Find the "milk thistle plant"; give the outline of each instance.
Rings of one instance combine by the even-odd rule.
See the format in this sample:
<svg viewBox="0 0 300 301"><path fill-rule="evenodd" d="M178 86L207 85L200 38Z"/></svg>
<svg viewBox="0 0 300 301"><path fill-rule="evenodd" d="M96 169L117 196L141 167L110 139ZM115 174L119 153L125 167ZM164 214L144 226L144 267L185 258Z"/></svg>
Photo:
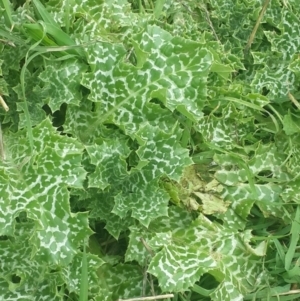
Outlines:
<svg viewBox="0 0 300 301"><path fill-rule="evenodd" d="M299 239L300 227L300 92L299 88L300 62L300 1L262 0L138 0L60 0L40 1L0 0L0 296L0 300L106 301L127 300L181 300L188 301L297 300L300 296Z"/></svg>

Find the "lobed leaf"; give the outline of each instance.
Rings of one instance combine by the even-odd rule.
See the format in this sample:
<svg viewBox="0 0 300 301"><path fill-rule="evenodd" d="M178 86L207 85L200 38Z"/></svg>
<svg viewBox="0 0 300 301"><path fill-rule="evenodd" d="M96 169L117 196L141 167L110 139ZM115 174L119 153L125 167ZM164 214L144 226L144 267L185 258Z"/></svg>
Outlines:
<svg viewBox="0 0 300 301"><path fill-rule="evenodd" d="M210 52L198 43L185 41L179 38L174 38L166 32L155 26L148 26L147 30L136 36L135 41L143 51L147 53L148 57L142 67L138 68L127 63L121 62L125 54L125 50L122 46L108 43L98 43L88 49L88 63L98 72L88 73L83 77L82 84L91 90L89 97L92 101L97 102L101 101L101 107L102 115L94 126L104 123L112 123L118 126L130 135L139 129L139 125L150 120L152 125L157 125L160 120L160 126L166 129L172 124L172 120L158 118L154 108L149 102L152 98L157 98L171 111L176 109L189 118L194 119L201 116L201 109L206 96L206 80L212 60Z"/></svg>
<svg viewBox="0 0 300 301"><path fill-rule="evenodd" d="M245 293L252 290L255 283L257 273L259 273L260 269L259 257L247 248L248 242L238 233L216 223L212 223L201 214L196 221L176 233L169 232L159 233L149 242L150 246L160 249L152 260L149 266L149 272L158 277L160 285L163 291L183 291L193 286L200 276L206 273L211 273L220 284L215 292L214 300L224 299L229 301L232 296L239 296L239 301Z"/></svg>
<svg viewBox="0 0 300 301"><path fill-rule="evenodd" d="M75 187L82 187L82 183L86 173L81 166L81 158L82 146L73 139L57 135L49 120L45 120L33 130L36 155L31 154L26 135L23 131L7 142L10 160L5 163L1 163L0 175L2 188L1 201L5 206L1 207L1 235L14 236L15 218L23 211L27 212L29 218L35 221L35 230L30 238L35 248L33 252L48 262L65 264L71 261L76 251L77 246L81 243L82 239L90 234L86 213L78 213L74 214L70 212L68 186Z"/></svg>
<svg viewBox="0 0 300 301"><path fill-rule="evenodd" d="M63 103L68 104L79 105L82 97L82 94L80 90L80 86L81 74L88 68L85 64L77 60L70 59L62 62L60 61L55 62L52 58L51 61L45 62L44 71L40 73L39 77L44 83L44 90L43 92L46 97L45 101L49 106L53 112L57 111Z"/></svg>

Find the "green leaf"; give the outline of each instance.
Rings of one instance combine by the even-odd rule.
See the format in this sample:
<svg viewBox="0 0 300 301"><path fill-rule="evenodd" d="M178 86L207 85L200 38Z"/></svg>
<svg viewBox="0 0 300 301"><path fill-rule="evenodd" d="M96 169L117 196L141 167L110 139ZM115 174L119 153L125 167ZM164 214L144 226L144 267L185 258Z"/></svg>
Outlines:
<svg viewBox="0 0 300 301"><path fill-rule="evenodd" d="M212 0L206 3L189 0L185 1L67 0L50 0L35 8L39 1L26 1L26 5L0 5L1 14L9 18L0 18L0 91L10 110L6 112L0 108L0 192L0 300L78 300L82 291L86 300L107 301L160 295L164 292L177 293L174 299L227 301L236 300L291 300L298 297L291 284L299 283L299 267L297 262L300 186L300 139L298 121L300 64L299 53L299 4L295 1L270 1L261 19L262 1ZM82 253L82 245L92 233L90 226L94 232L88 252ZM37 46L36 40L50 44L69 45L58 47ZM65 52L79 52L84 59L76 59ZM245 46L253 39L250 50L245 52Z"/></svg>
<svg viewBox="0 0 300 301"><path fill-rule="evenodd" d="M290 270L293 258L294 258L295 253L299 238L300 228L299 229L300 215L300 209L298 205L294 219L292 223L291 232L291 240L290 245L287 252L285 256L285 268L287 271Z"/></svg>
<svg viewBox="0 0 300 301"><path fill-rule="evenodd" d="M187 227L183 228L175 233L171 231L157 234L149 243L152 248L159 248L158 253L153 258L149 266L149 272L158 277L161 287L163 291L183 291L189 288L205 273L210 273L215 276L217 280L220 284L215 292L215 300L229 300L233 296L239 296L239 298L248 291L252 290L257 276L260 269L259 257L255 256L252 251L247 248L243 238L238 233L216 223L213 223L201 214L196 221Z"/></svg>
<svg viewBox="0 0 300 301"><path fill-rule="evenodd" d="M59 109L63 103L76 105L78 106L82 97L80 89L80 85L81 75L86 69L86 65L81 62L77 60L70 59L62 62L60 61L55 62L53 59L50 61L45 61L45 70L40 73L39 77L44 83L44 88L47 92L43 94L48 96L45 101L49 106L53 112Z"/></svg>
<svg viewBox="0 0 300 301"><path fill-rule="evenodd" d="M98 113L93 112L93 103L84 97L80 103L80 111L78 106L70 104L66 113L66 119L64 124L64 128L65 132L72 135L84 143L92 143L96 139L103 136L103 132L105 131L105 126L100 126L92 129L92 124L98 120Z"/></svg>
<svg viewBox="0 0 300 301"><path fill-rule="evenodd" d="M228 79L229 75L234 71L230 66L226 66L226 65L214 62L211 68L211 71L216 73L225 79Z"/></svg>
<svg viewBox="0 0 300 301"><path fill-rule="evenodd" d="M147 227L152 220L158 217L167 215L167 208L169 199L166 193L158 187L157 181L153 181L148 183L144 183L144 174L140 174L135 177L128 178L132 181L128 181L129 187L127 188L134 190L131 193L127 191L119 193L115 198L115 204L112 212L120 217L124 219L126 217L129 210L131 211L131 216ZM142 189L137 189L137 187L142 187ZM151 202L148 200L151 199Z"/></svg>
<svg viewBox="0 0 300 301"><path fill-rule="evenodd" d="M157 182L160 177L165 175L178 181L183 171L183 167L192 163L188 156L187 151L179 146L178 142L180 135L175 126L172 132L167 134L160 130L149 126L146 126L136 133L137 138L141 146L138 150L137 153L143 166L140 170L137 165L137 168L132 170L130 177L122 183L123 191L116 196L113 212L123 218L124 218L128 210L132 210L132 216L140 221L143 225L148 226L151 220L167 214L167 210L168 198L166 193L160 189ZM151 198L151 202L147 201Z"/></svg>
<svg viewBox="0 0 300 301"><path fill-rule="evenodd" d="M277 103L280 98L286 99L288 92L296 90L296 84L297 80L294 72L288 67L293 61L293 57L295 53L294 49L299 48L299 42L296 38L299 25L295 23L298 17L292 12L288 10L282 10L281 13L280 23L276 25L282 34L278 34L274 31L265 31L264 33L271 44L271 50L276 55L267 56L263 53L260 54L264 68L261 68L256 74L252 84L258 92L261 92L264 87L269 90L268 96Z"/></svg>
<svg viewBox="0 0 300 301"><path fill-rule="evenodd" d="M101 271L101 278L105 279L106 285L101 284L101 290L99 296L101 299L98 300L110 300L125 299L130 298L141 295L143 288L143 275L140 269L137 265L129 264L119 264L114 266L109 265L105 265Z"/></svg>
<svg viewBox="0 0 300 301"><path fill-rule="evenodd" d="M76 36L82 41L98 40L100 35L106 39L114 38L108 33L118 31L120 28L133 25L138 22L138 18L131 10L130 4L125 0L104 0L99 3L92 0L82 2L74 0L53 0L49 3L50 5L49 10L51 10L55 20L62 26L65 26L67 17L71 18L70 22L72 25ZM84 16L84 18L80 18L75 21L75 16ZM65 15L67 10L69 10L69 16Z"/></svg>
<svg viewBox="0 0 300 301"><path fill-rule="evenodd" d="M237 146L252 138L250 133L255 130L253 122L253 116L248 116L241 111L237 111L236 107L232 104L229 103L222 111L222 115L219 117L215 117L214 115L205 117L198 124L197 128L202 134L205 141L209 142L209 143L228 150L232 149Z"/></svg>
<svg viewBox="0 0 300 301"><path fill-rule="evenodd" d="M18 222L15 227L15 236L13 241L9 240L1 240L0 244L1 246L1 259L0 263L1 267L0 278L1 278L0 295L7 300L19 299L21 296L25 298L42 298L46 297L55 300L62 300L62 296L56 289L57 285L61 285L61 276L54 273L50 274L51 266L46 266L41 264L41 256L32 256L33 247L29 237L34 233L34 222Z"/></svg>
<svg viewBox="0 0 300 301"><path fill-rule="evenodd" d="M97 165L95 172L89 176L89 187L98 187L104 189L110 185L117 182L122 182L129 174L127 170L127 166L126 159L129 156L130 150L127 145L127 140L108 140L99 145L92 145L85 147L91 159L91 163Z"/></svg>
<svg viewBox="0 0 300 301"><path fill-rule="evenodd" d="M45 112L42 107L43 107L44 103L42 99L45 93L41 87L40 81L38 77L39 71L31 74L28 70L25 74L25 83L26 81L25 89L26 97L28 105L28 109L30 114L32 125L34 126L40 123L44 120L46 116ZM21 84L16 85L13 89L17 94L20 101L16 103L17 109L20 113L19 114L19 118L20 118L18 126L19 129L26 128L27 124L26 117L24 113L25 108L24 101L24 97L23 97Z"/></svg>
<svg viewBox="0 0 300 301"><path fill-rule="evenodd" d="M88 287L85 288L89 291L99 292L99 285L97 271L102 268L105 263L103 259L89 253L86 254L86 263L88 267L87 272L84 276L82 273L83 257L83 253L79 252L74 256L72 263L61 270L61 274L65 283L67 283L67 287L70 292L74 292L78 295L80 295L81 291L82 277L83 280L88 282Z"/></svg>
<svg viewBox="0 0 300 301"><path fill-rule="evenodd" d="M300 132L300 127L297 123L297 120L296 122L289 111L288 114L284 116L283 121L283 127L285 132L288 136L293 134L298 133Z"/></svg>
<svg viewBox="0 0 300 301"><path fill-rule="evenodd" d="M152 125L157 125L159 121L161 126L168 128L173 123L166 118L161 119L149 103L152 98L157 98L168 108L172 111L176 109L183 114L192 119L198 118L202 115L201 111L206 95L206 80L212 60L210 52L198 43L191 42L178 38L174 38L166 32L155 26L148 26L147 30L136 36L135 41L140 44L140 49L150 54L142 67L138 68L130 64L121 62L125 55L125 49L120 45L105 43L98 43L88 49L88 61L94 70L101 70L101 72L88 73L83 77L82 84L91 90L90 99L95 102L101 101L100 109L102 113L93 128L102 123L112 123L117 125L127 133L132 134L139 129L139 125L150 120ZM116 82L112 82L112 76L116 78Z"/></svg>
<svg viewBox="0 0 300 301"><path fill-rule="evenodd" d="M0 165L1 190L5 191L0 197L2 203L6 205L1 208L1 235L14 235L15 218L23 211L28 212L28 217L35 221L35 230L32 234L31 241L34 245L34 253L50 263L54 264L71 262L77 247L84 237L88 236L92 231L88 228L87 213L71 213L69 205L69 193L66 187L82 187L82 183L86 173L81 166L81 159L82 145L73 139L61 136L56 133L48 119L33 129L34 141L34 150L37 155L31 155L26 134L23 130L6 142L8 147L7 154L10 160Z"/></svg>
<svg viewBox="0 0 300 301"><path fill-rule="evenodd" d="M145 228L141 226L131 226L130 229L129 244L126 253L125 257L126 261L137 261L141 265L148 261L148 260L152 255L146 247L142 242L141 239L147 243L156 236L157 232L179 231L183 228L188 227L192 221L192 218L188 212L180 208L174 206L168 207L168 212L167 216L162 216L151 222L148 228Z"/></svg>
<svg viewBox="0 0 300 301"><path fill-rule="evenodd" d="M155 179L163 175L166 175L172 179L179 180L182 174L184 167L192 164L192 162L188 155L188 150L181 147L179 143L181 135L181 132L176 124L172 130L167 133L161 130L156 127L152 127L148 125L144 125L135 135L136 138L141 145L137 152L137 154L142 162L147 162L143 170L152 174L150 179Z"/></svg>

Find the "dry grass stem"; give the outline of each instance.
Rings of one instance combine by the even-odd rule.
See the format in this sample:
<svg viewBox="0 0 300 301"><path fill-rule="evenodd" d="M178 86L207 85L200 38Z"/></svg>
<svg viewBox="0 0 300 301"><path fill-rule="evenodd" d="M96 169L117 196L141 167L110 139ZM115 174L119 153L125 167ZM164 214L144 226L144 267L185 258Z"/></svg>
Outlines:
<svg viewBox="0 0 300 301"><path fill-rule="evenodd" d="M254 39L258 28L265 12L270 1L271 0L266 0L262 8L260 13L253 30L250 36L246 46L245 49L245 53L249 50Z"/></svg>
<svg viewBox="0 0 300 301"><path fill-rule="evenodd" d="M155 255L154 253L144 239L141 237L140 240L144 246L146 250L150 253L152 257Z"/></svg>
<svg viewBox="0 0 300 301"><path fill-rule="evenodd" d="M211 22L209 13L205 5L202 5L200 6L203 11L204 11L206 16L205 17L213 33L213 36L214 34L216 40L220 43L221 43L213 26L212 22Z"/></svg>
<svg viewBox="0 0 300 301"><path fill-rule="evenodd" d="M282 293L278 293L278 296L287 295L297 294L300 293L300 289L296 289L298 290L291 290L287 292Z"/></svg>
<svg viewBox="0 0 300 301"><path fill-rule="evenodd" d="M9 108L4 100L0 94L0 105L5 109L3 110L8 111L9 109Z"/></svg>
<svg viewBox="0 0 300 301"><path fill-rule="evenodd" d="M174 296L174 294L166 294L164 295L159 295L147 297L141 297L126 299L119 299L116 301L140 301L155 300L162 299L173 298Z"/></svg>
<svg viewBox="0 0 300 301"><path fill-rule="evenodd" d="M288 96L289 98L296 107L300 110L300 104L299 103L295 98L290 92L288 92Z"/></svg>
<svg viewBox="0 0 300 301"><path fill-rule="evenodd" d="M6 159L4 147L2 132L1 125L0 123L0 156L2 160L5 160Z"/></svg>

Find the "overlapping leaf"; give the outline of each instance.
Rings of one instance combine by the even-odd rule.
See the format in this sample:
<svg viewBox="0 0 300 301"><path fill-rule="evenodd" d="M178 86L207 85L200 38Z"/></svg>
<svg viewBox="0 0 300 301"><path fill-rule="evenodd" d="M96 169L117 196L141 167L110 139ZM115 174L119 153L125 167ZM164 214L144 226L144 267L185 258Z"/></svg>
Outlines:
<svg viewBox="0 0 300 301"><path fill-rule="evenodd" d="M29 71L25 72L25 94L32 125L34 126L38 124L44 120L46 116L45 112L42 107L46 103L43 100L44 92L40 85L40 81L38 77L40 70L31 74ZM19 129L26 128L27 121L24 112L24 99L21 84L19 84L12 89L17 93L19 101L16 103L17 109L20 113L19 114L19 122L18 127Z"/></svg>
<svg viewBox="0 0 300 301"><path fill-rule="evenodd" d="M161 293L155 282L151 290L147 282L146 266L150 263L148 271L157 277L161 290L178 292L188 290L206 273L211 274L219 284L210 296L211 300L243 300L244 295L263 286L270 266L267 260L263 268L259 257L264 255L265 244L257 245L251 234L252 213L266 222L253 228L272 244L270 233L275 233L281 225L290 223L299 199L299 152L298 101L299 97L298 18L297 1L271 0L248 52L244 50L262 7L262 1L211 0L209 4L192 1L164 1L163 9L159 15L149 1L140 1L146 9L143 14L131 9L136 3L123 0L108 1L50 0L45 5L63 30L82 46L87 55L87 62L64 57L64 61L47 60L47 53L31 62L25 74L25 89L33 130L34 150L31 154L25 132L11 134L4 130L5 160L0 163L0 224L1 228L0 299L63 300L64 287L72 294L78 294L82 258L78 248L90 233L86 213L71 213L69 199L75 212L89 210L91 221L96 228L103 225L114 238L126 237L130 229L129 245L125 255L126 265L119 262L126 250L122 250L117 256L104 255L108 262L103 265L102 248L93 255L88 255L90 295L94 300L113 300ZM22 38L21 23L29 18L38 19L30 3L15 10L12 17L16 25L11 34L11 41L0 31L2 70L0 85L12 112L1 116L1 122L15 130L25 127L27 121L23 113L25 106L19 83L19 71L28 48ZM204 191L195 191L204 209L201 214L173 206L168 206L170 196L159 186L162 177L179 182L185 166L192 164L189 154L193 151L197 157L210 153L199 171L199 177L215 179L206 183L222 183L223 191L218 197L228 207L215 211L205 197L207 184L202 184ZM42 107L46 103L53 112L66 103L66 120L61 112L62 135L56 134L49 120L41 122L45 116ZM279 261L292 261L298 232L292 231L292 243L279 254ZM295 282L290 269L279 281ZM188 136L182 147L182 127ZM284 231L282 245L287 243L287 226ZM274 248L269 248L268 259L272 257ZM285 259L285 249L291 250ZM25 215L26 223L19 222ZM210 221L202 214L209 214ZM81 154L86 147L83 160Z"/></svg>
<svg viewBox="0 0 300 301"><path fill-rule="evenodd" d="M75 256L71 264L64 268L61 272L61 276L63 281L67 284L67 289L71 292L75 292L78 296L80 293L80 285L82 269L82 258L83 254L78 252ZM88 268L89 272L87 276L88 277L89 289L96 294L99 292L99 284L97 272L105 263L102 258L91 254L87 254L87 258L89 270Z"/></svg>
<svg viewBox="0 0 300 301"><path fill-rule="evenodd" d="M90 0L86 1L74 0L70 1L64 0L53 0L49 2L49 8L52 12L55 19L61 26L65 26L67 21L72 24L72 30L79 42L86 42L97 39L100 37L106 39L112 39L114 38L107 33L118 31L123 27L133 26L138 20L137 16L131 12L129 3L125 0L115 0L111 1L107 0L97 1ZM75 16L77 17L75 23ZM66 20L68 17L70 20Z"/></svg>
<svg viewBox="0 0 300 301"><path fill-rule="evenodd" d="M23 211L28 212L28 217L34 220L36 228L30 239L34 246L34 252L46 261L65 264L71 261L77 247L85 237L91 233L88 227L87 214L80 213L74 214L70 212L68 186L81 187L85 172L80 165L82 148L80 144L73 139L60 136L56 134L48 119L33 130L34 138L34 151L37 155L31 153L25 133L21 133L7 141L7 156L11 159L1 166L1 183L2 187L1 202L6 205L1 207L1 235L14 236L15 218Z"/></svg>
<svg viewBox="0 0 300 301"><path fill-rule="evenodd" d="M165 128L172 122L167 116L163 119L149 103L152 98L159 98L164 105L172 111L176 109L191 119L199 118L206 96L206 80L212 60L210 52L198 43L185 41L179 38L174 38L166 32L155 26L148 26L146 31L136 36L134 45L135 49L146 53L147 59L137 54L137 67L119 62L124 58L125 50L122 46L106 43L98 43L88 49L88 61L95 72L86 74L81 83L91 90L90 99L95 102L102 102L99 108L102 112L98 124L106 122L115 124L124 129L126 133L131 134L138 130L140 124L151 121L152 124Z"/></svg>
<svg viewBox="0 0 300 301"><path fill-rule="evenodd" d="M229 2L225 0L214 0L210 2L212 9L209 15L211 19L212 25L220 41L233 51L231 52L239 55L239 57L243 56L243 50L252 31L256 21L261 8L260 3L255 0L248 1L248 2L233 0ZM260 27L256 35L256 39L260 40L262 33Z"/></svg>
<svg viewBox="0 0 300 301"><path fill-rule="evenodd" d="M226 185L223 196L224 198L232 203L231 208L224 216L225 220L236 227L242 226L247 217L250 212L252 206L255 202L266 216L273 215L284 219L289 220L288 216L282 212L282 200L280 196L282 189L276 182L281 183L288 180L289 176L282 168L282 162L284 162L285 156L277 152L276 148L272 145L259 145L254 156L247 163L248 169L241 166L237 170L238 162L232 158L220 155L215 157L216 161L223 166L222 170L217 171L215 175L218 180ZM262 181L254 184L254 176ZM231 167L231 170L226 169L226 165ZM273 179L270 181L270 176Z"/></svg>
<svg viewBox="0 0 300 301"><path fill-rule="evenodd" d="M213 300L232 300L231 298L235 296L239 300L243 300L243 294L252 289L260 269L259 256L263 256L263 252L254 250L248 245L249 237L244 237L239 234L215 223L211 222L203 216L201 214L198 219L188 227L183 228L175 233L171 231L157 234L149 243L151 247L158 250L158 252L150 263L149 272L157 276L163 291L183 291L192 286L203 273L212 273L221 284L214 293Z"/></svg>
<svg viewBox="0 0 300 301"><path fill-rule="evenodd" d="M83 98L80 104L80 110L78 110L78 106L73 105L69 105L66 114L66 119L64 124L64 128L65 132L72 135L77 138L84 143L92 143L96 139L103 136L103 131L105 131L105 126L92 127L93 124L96 123L99 117L98 112L94 112L93 108L93 104L87 98Z"/></svg>
<svg viewBox="0 0 300 301"><path fill-rule="evenodd" d="M1 269L0 276L1 280L0 291L1 298L8 300L17 300L21 297L31 299L38 296L47 296L54 299L52 300L63 300L57 295L55 298L56 290L55 276L47 282L44 278L44 274L48 272L48 267L44 266L40 264L39 258L31 259L32 249L32 245L29 240L30 236L33 232L34 227L34 223L23 223L17 225L17 229L16 237L14 242L7 240L1 241L1 256L0 263ZM19 282L15 280L19 278ZM43 287L42 291L39 289Z"/></svg>
<svg viewBox="0 0 300 301"><path fill-rule="evenodd" d="M56 62L52 60L45 63L44 71L40 73L39 78L44 82L44 86L46 97L45 103L47 103L53 112L59 110L60 106L64 103L68 104L79 105L80 101L82 98L82 94L80 90L80 86L81 74L86 70L87 66L82 62L75 60L70 59L62 62L58 61Z"/></svg>
<svg viewBox="0 0 300 301"><path fill-rule="evenodd" d="M157 181L161 176L166 175L174 179L179 180L185 166L191 164L191 160L188 157L187 151L179 146L178 139L180 135L175 127L172 132L168 134L150 126L146 126L136 133L139 141L142 144L137 153L140 159L139 165L132 172L128 179L122 183L123 191L119 193L115 199L114 213L122 217L126 214L128 210L132 210L132 216L137 219L143 224L148 226L151 220L167 214L168 197L166 193L159 188Z"/></svg>
<svg viewBox="0 0 300 301"><path fill-rule="evenodd" d="M99 271L99 275L102 280L100 287L100 292L97 301L105 300L110 301L121 299L125 299L134 297L139 296L144 292L149 293L150 290L149 287L145 287L145 281L143 281L145 276L139 266L131 264L120 264L113 266L109 265L105 265L101 271Z"/></svg>
<svg viewBox="0 0 300 301"><path fill-rule="evenodd" d="M251 133L255 131L254 123L254 119L251 115L247 116L244 112L237 110L234 105L229 103L222 111L222 117L215 117L214 115L205 117L199 123L197 127L204 137L205 141L218 147L221 147L229 150L234 148L237 146L242 145L248 140L253 140Z"/></svg>
<svg viewBox="0 0 300 301"><path fill-rule="evenodd" d="M42 258L38 254L32 258L33 246L30 240L30 236L34 233L35 229L34 222L17 222L14 241L7 240L1 241L1 255L0 264L1 268L0 277L2 279L0 291L0 295L7 300L18 300L24 298L35 300L46 298L53 300L63 300L63 291L59 291L58 287L66 283L68 290L79 294L79 283L81 279L81 274L82 254L76 254L70 265L61 268L51 264L45 265L41 264ZM88 277L91 289L96 289L98 283L95 273L97 269L103 262L100 258L88 254L88 260L90 268Z"/></svg>
<svg viewBox="0 0 300 301"><path fill-rule="evenodd" d="M97 166L95 172L89 176L89 187L98 187L103 190L110 185L114 185L118 182L122 182L128 175L126 159L129 155L130 151L129 147L127 145L127 140L111 140L105 141L100 145L95 145L87 146L86 148L91 159L91 163Z"/></svg>
<svg viewBox="0 0 300 301"><path fill-rule="evenodd" d="M129 212L125 217L117 215L112 212L115 204L114 199L114 195L112 191L106 192L95 192L91 194L90 198L91 198L90 202L87 206L90 210L90 218L99 221L105 222L105 228L114 238L118 239L121 232L126 231L134 222L133 217L132 219Z"/></svg>
<svg viewBox="0 0 300 301"><path fill-rule="evenodd" d="M296 90L297 85L296 76L293 70L289 67L297 57L297 50L299 47L299 43L297 39L297 32L299 31L298 18L292 11L284 10L281 14L281 23L277 25L281 32L280 36L274 31L264 32L271 44L272 51L276 54L266 58L263 64L265 68L261 68L257 73L252 83L257 91L261 93L264 88L269 90L268 94L269 98L276 102L286 101L287 94ZM260 53L261 58L266 56L262 53Z"/></svg>
<svg viewBox="0 0 300 301"><path fill-rule="evenodd" d="M192 218L189 212L178 207L173 206L168 208L168 216L160 217L150 223L149 227L147 228L139 226L130 226L130 238L129 245L126 252L126 261L137 261L140 265L144 265L150 259L153 254L149 253L151 250L147 249L147 245L143 245L143 240L146 244L155 237L157 232L167 232L172 231L175 233L181 231L181 229L187 228L192 222Z"/></svg>

